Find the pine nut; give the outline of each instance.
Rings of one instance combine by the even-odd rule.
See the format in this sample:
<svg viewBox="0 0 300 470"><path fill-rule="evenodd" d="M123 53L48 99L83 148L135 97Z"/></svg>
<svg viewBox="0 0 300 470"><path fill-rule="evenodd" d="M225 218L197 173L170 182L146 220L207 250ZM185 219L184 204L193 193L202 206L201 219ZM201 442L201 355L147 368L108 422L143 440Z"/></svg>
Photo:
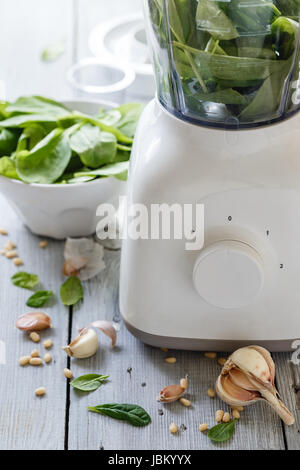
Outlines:
<svg viewBox="0 0 300 470"><path fill-rule="evenodd" d="M224 415L224 411L222 410L217 410L216 413L216 422L219 423L222 421Z"/></svg>
<svg viewBox="0 0 300 470"><path fill-rule="evenodd" d="M6 252L6 258L10 259L17 258L18 255L16 250L9 250L7 251Z"/></svg>
<svg viewBox="0 0 300 470"><path fill-rule="evenodd" d="M210 398L214 398L215 397L215 393L214 389L210 388L207 390L207 394Z"/></svg>
<svg viewBox="0 0 300 470"><path fill-rule="evenodd" d="M29 336L29 337L32 341L36 343L40 342L40 335L36 332L31 332Z"/></svg>
<svg viewBox="0 0 300 470"><path fill-rule="evenodd" d="M207 352L203 355L207 358L212 359L216 358L217 354L214 352Z"/></svg>
<svg viewBox="0 0 300 470"><path fill-rule="evenodd" d="M227 361L225 358L218 358L218 361L219 365L224 366Z"/></svg>
<svg viewBox="0 0 300 470"><path fill-rule="evenodd" d="M11 241L8 241L4 246L4 250L9 251L14 250L12 249L16 248L16 244Z"/></svg>
<svg viewBox="0 0 300 470"><path fill-rule="evenodd" d="M38 396L42 396L46 394L46 389L43 387L39 387L41 388L37 388L35 391L35 395Z"/></svg>
<svg viewBox="0 0 300 470"><path fill-rule="evenodd" d="M173 434L177 433L178 431L178 425L177 427L176 423L172 422L174 423L171 423L169 427L169 431Z"/></svg>
<svg viewBox="0 0 300 470"><path fill-rule="evenodd" d="M233 409L231 410L238 410L240 412L244 410L244 407L242 406L236 406L231 408Z"/></svg>
<svg viewBox="0 0 300 470"><path fill-rule="evenodd" d="M18 257L16 258L14 258L13 261L14 265L17 266L22 266L24 263L22 259Z"/></svg>
<svg viewBox="0 0 300 470"><path fill-rule="evenodd" d="M232 411L233 418L238 419L240 419L240 414L238 410L236 409Z"/></svg>
<svg viewBox="0 0 300 470"><path fill-rule="evenodd" d="M34 358L35 357L39 357L39 353L37 349L34 349L31 353L31 357Z"/></svg>
<svg viewBox="0 0 300 470"><path fill-rule="evenodd" d="M33 366L39 366L43 364L43 360L42 359L37 357L34 357L30 359L29 364Z"/></svg>
<svg viewBox="0 0 300 470"><path fill-rule="evenodd" d="M191 401L183 397L181 398L179 399L181 400L179 400L182 405L186 407L190 407L191 405Z"/></svg>
<svg viewBox="0 0 300 470"><path fill-rule="evenodd" d="M162 347L159 349L163 352L168 352L168 349L164 347Z"/></svg>
<svg viewBox="0 0 300 470"><path fill-rule="evenodd" d="M19 361L19 365L21 366L25 366L25 365L29 364L31 357L29 356L22 356L24 357L20 357Z"/></svg>
<svg viewBox="0 0 300 470"><path fill-rule="evenodd" d="M186 390L188 387L188 379L186 378L182 378L180 381L180 386L184 389Z"/></svg>
<svg viewBox="0 0 300 470"><path fill-rule="evenodd" d="M230 416L229 412L225 412L223 416L222 420L224 423L228 423L230 420L231 419Z"/></svg>
<svg viewBox="0 0 300 470"><path fill-rule="evenodd" d="M199 431L203 432L207 431L208 427L209 427L207 423L202 423L204 424L200 424L199 427Z"/></svg>
<svg viewBox="0 0 300 470"><path fill-rule="evenodd" d="M2 226L0 229L0 234L4 236L8 235L8 233Z"/></svg>
<svg viewBox="0 0 300 470"><path fill-rule="evenodd" d="M165 358L165 362L169 364L173 364L177 362L175 361L177 361L175 357L167 357L169 358Z"/></svg>
<svg viewBox="0 0 300 470"><path fill-rule="evenodd" d="M47 349L51 348L53 344L51 339L48 339L44 341L43 344L46 349Z"/></svg>
<svg viewBox="0 0 300 470"><path fill-rule="evenodd" d="M6 256L6 254L7 250L3 249L0 251L0 253L2 256Z"/></svg>
<svg viewBox="0 0 300 470"><path fill-rule="evenodd" d="M67 368L64 369L64 374L66 378L71 379L73 378L73 374L71 370Z"/></svg>
<svg viewBox="0 0 300 470"><path fill-rule="evenodd" d="M52 360L52 356L48 353L47 352L44 356L44 359L45 363L50 363Z"/></svg>
<svg viewBox="0 0 300 470"><path fill-rule="evenodd" d="M40 248L46 248L48 245L48 241L46 240L44 240L39 243Z"/></svg>

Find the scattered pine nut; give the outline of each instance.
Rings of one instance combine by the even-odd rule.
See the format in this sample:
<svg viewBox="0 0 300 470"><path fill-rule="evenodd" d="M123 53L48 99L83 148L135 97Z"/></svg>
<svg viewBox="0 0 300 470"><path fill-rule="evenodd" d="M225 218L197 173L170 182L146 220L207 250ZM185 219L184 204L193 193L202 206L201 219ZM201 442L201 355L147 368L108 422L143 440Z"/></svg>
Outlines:
<svg viewBox="0 0 300 470"><path fill-rule="evenodd" d="M46 248L48 245L48 241L46 240L44 240L39 243L40 248Z"/></svg>
<svg viewBox="0 0 300 470"><path fill-rule="evenodd" d="M180 381L180 386L184 389L186 390L188 387L188 380L186 376L184 379L183 377Z"/></svg>
<svg viewBox="0 0 300 470"><path fill-rule="evenodd" d="M207 394L210 398L214 398L215 397L215 393L214 389L210 388L207 390Z"/></svg>
<svg viewBox="0 0 300 470"><path fill-rule="evenodd" d="M205 357L211 359L215 359L217 355L215 352L206 352L204 355Z"/></svg>
<svg viewBox="0 0 300 470"><path fill-rule="evenodd" d="M0 229L0 234L4 236L8 235L8 233L2 226Z"/></svg>
<svg viewBox="0 0 300 470"><path fill-rule="evenodd" d="M37 357L34 357L30 359L29 364L33 366L39 366L43 364L43 360L41 358Z"/></svg>
<svg viewBox="0 0 300 470"><path fill-rule="evenodd" d="M43 344L46 349L47 349L51 348L53 344L51 339L48 339L44 341Z"/></svg>
<svg viewBox="0 0 300 470"><path fill-rule="evenodd" d="M36 343L40 342L40 335L36 332L31 332L29 336L29 337L32 341Z"/></svg>
<svg viewBox="0 0 300 470"><path fill-rule="evenodd" d="M232 412L233 418L238 419L240 419L240 414L238 410L236 409L235 408Z"/></svg>
<svg viewBox="0 0 300 470"><path fill-rule="evenodd" d="M10 251L16 248L16 244L14 242L10 241L8 241L4 246L4 250L9 251Z"/></svg>
<svg viewBox="0 0 300 470"><path fill-rule="evenodd" d="M67 368L64 369L64 374L66 378L71 379L73 378L73 374L71 370Z"/></svg>
<svg viewBox="0 0 300 470"><path fill-rule="evenodd" d="M35 391L35 395L38 396L42 396L46 394L46 390L45 387L40 387L39 389L38 387Z"/></svg>
<svg viewBox="0 0 300 470"><path fill-rule="evenodd" d="M162 347L159 349L163 352L168 352L168 349L163 347Z"/></svg>
<svg viewBox="0 0 300 470"><path fill-rule="evenodd" d="M173 364L176 363L177 359L174 357L167 357L169 358L165 358L165 362L169 364Z"/></svg>
<svg viewBox="0 0 300 470"><path fill-rule="evenodd" d="M216 416L216 422L219 423L222 421L224 415L224 411L222 410L217 410L216 413L215 418Z"/></svg>
<svg viewBox="0 0 300 470"><path fill-rule="evenodd" d="M19 361L19 365L21 366L25 366L25 365L29 364L31 357L29 356L22 356L24 357L20 357Z"/></svg>
<svg viewBox="0 0 300 470"><path fill-rule="evenodd" d="M52 356L48 353L47 352L44 356L44 359L45 363L50 363L52 360Z"/></svg>
<svg viewBox="0 0 300 470"><path fill-rule="evenodd" d="M172 422L169 427L169 431L173 434L177 433L178 431L178 427L176 423Z"/></svg>
<svg viewBox="0 0 300 470"><path fill-rule="evenodd" d="M7 250L3 249L0 251L0 253L2 256L6 256L6 254Z"/></svg>
<svg viewBox="0 0 300 470"><path fill-rule="evenodd" d="M33 358L34 357L39 357L39 353L37 349L34 349L31 353L31 357Z"/></svg>
<svg viewBox="0 0 300 470"><path fill-rule="evenodd" d="M218 358L218 362L220 366L221 364L222 368L225 364L227 360L224 358Z"/></svg>
<svg viewBox="0 0 300 470"><path fill-rule="evenodd" d="M244 410L244 407L242 406L234 406L236 407L231 407L233 411L234 410L238 410L240 412Z"/></svg>
<svg viewBox="0 0 300 470"><path fill-rule="evenodd" d="M199 431L203 432L207 431L209 426L208 425L207 423L202 423L204 424L200 424L199 427Z"/></svg>
<svg viewBox="0 0 300 470"><path fill-rule="evenodd" d="M15 266L20 266L24 265L24 263L22 259L18 257L17 257L13 259L13 262Z"/></svg>
<svg viewBox="0 0 300 470"><path fill-rule="evenodd" d="M183 397L179 399L180 403L184 406L186 407L190 407L191 405L191 401Z"/></svg>
<svg viewBox="0 0 300 470"><path fill-rule="evenodd" d="M6 251L6 255L5 253L6 258L10 259L17 258L18 255L16 250L10 250Z"/></svg>
<svg viewBox="0 0 300 470"><path fill-rule="evenodd" d="M223 416L222 420L224 423L228 423L229 422L231 418L230 419L230 414L229 412L225 412Z"/></svg>

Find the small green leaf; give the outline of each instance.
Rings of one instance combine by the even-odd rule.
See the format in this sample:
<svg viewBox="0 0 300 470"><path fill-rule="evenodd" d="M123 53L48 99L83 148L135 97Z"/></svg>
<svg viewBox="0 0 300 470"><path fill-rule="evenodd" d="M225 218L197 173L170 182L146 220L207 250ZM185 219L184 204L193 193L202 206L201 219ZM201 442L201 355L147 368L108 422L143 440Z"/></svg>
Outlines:
<svg viewBox="0 0 300 470"><path fill-rule="evenodd" d="M126 421L135 426L144 426L148 425L151 421L151 419L149 415L143 408L138 405L130 404L119 404L113 403L111 404L106 404L100 405L93 407L88 407L88 410L97 413L108 416L115 419L119 420Z"/></svg>
<svg viewBox="0 0 300 470"><path fill-rule="evenodd" d="M53 295L53 291L48 291L42 290L44 291L39 291L35 293L27 300L26 305L33 308L39 308L43 306Z"/></svg>
<svg viewBox="0 0 300 470"><path fill-rule="evenodd" d="M207 436L214 442L224 442L228 440L233 436L235 428L235 424L236 420L233 420L227 423L220 423L215 426L209 430Z"/></svg>
<svg viewBox="0 0 300 470"><path fill-rule="evenodd" d="M74 388L81 391L88 392L94 391L98 389L106 380L109 376L107 375L92 374L88 374L79 377L70 382L70 385Z"/></svg>
<svg viewBox="0 0 300 470"><path fill-rule="evenodd" d="M11 278L12 283L17 286L20 287L31 290L39 283L39 279L37 275L21 271L19 272L13 276Z"/></svg>
<svg viewBox="0 0 300 470"><path fill-rule="evenodd" d="M74 276L67 279L67 281L61 286L60 293L61 299L63 304L67 306L71 306L74 305L83 299L83 290L81 282L79 278Z"/></svg>
<svg viewBox="0 0 300 470"><path fill-rule="evenodd" d="M63 43L60 42L55 44L50 45L43 50L41 56L41 60L45 62L53 62L59 59L65 51L65 48Z"/></svg>

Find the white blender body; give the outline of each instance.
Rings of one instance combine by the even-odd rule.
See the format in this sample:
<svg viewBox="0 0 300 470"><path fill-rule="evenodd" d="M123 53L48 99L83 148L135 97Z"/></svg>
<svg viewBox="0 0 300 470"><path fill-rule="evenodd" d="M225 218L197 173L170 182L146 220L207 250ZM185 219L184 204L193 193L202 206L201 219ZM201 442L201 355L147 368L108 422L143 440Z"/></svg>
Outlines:
<svg viewBox="0 0 300 470"><path fill-rule="evenodd" d="M157 240L125 238L122 251L120 295L121 312L129 330L143 341L154 346L199 350L229 350L254 342L275 351L292 349L292 341L300 337L300 115L296 111L300 104L295 98L294 82L299 73L298 28L294 12L280 12L280 2L261 2L265 8L272 3L272 11L267 10L270 24L265 24L265 35L254 33L243 36L240 18L235 16L237 5L252 3L247 0L233 0L227 3L208 0L188 0L189 7L175 18L175 13L186 4L187 0L148 0L149 36L154 52L154 62L158 85L158 98L149 103L141 118L135 138L128 184L128 205L143 204L151 211L151 204L203 204L205 213L204 247L200 250L186 250L186 239ZM185 50L187 41L183 37L178 22L194 16L196 11L196 32L202 41L221 36L214 48L221 48L217 58L210 51L211 44L198 54L195 46L192 53L193 65L181 70L182 60L178 52ZM264 43L264 56L245 61L225 53L242 38L248 55L256 53L245 46L250 39L255 42L258 36ZM219 9L234 24L233 39L221 28L218 33L205 15L207 5ZM237 59L240 67L248 67L250 82L246 84L245 73L230 79L229 69L236 67ZM294 32L293 41L283 49L281 31L283 23L285 36L291 24ZM251 19L263 17L254 1L249 12ZM274 71L279 61L282 68L270 77L262 68ZM214 91L208 90L213 81L217 83ZM223 69L215 65L222 57ZM166 30L156 30L157 23ZM164 41L163 32L170 30ZM273 49L277 55L268 57ZM265 9L263 18L266 23Z"/></svg>

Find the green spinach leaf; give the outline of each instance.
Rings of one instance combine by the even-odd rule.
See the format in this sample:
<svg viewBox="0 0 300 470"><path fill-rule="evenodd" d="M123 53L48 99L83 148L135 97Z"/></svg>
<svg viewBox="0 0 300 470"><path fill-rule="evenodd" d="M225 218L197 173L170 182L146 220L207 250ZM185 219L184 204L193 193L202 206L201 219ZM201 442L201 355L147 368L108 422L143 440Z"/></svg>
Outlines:
<svg viewBox="0 0 300 470"><path fill-rule="evenodd" d="M4 176L8 178L19 180L20 179L18 175L16 170L15 163L12 159L12 158L4 156L5 157L0 158L0 175Z"/></svg>
<svg viewBox="0 0 300 470"><path fill-rule="evenodd" d="M16 286L27 289L32 290L39 283L39 279L37 275L24 272L20 271L13 276L11 278L12 283Z"/></svg>
<svg viewBox="0 0 300 470"><path fill-rule="evenodd" d="M235 424L236 420L233 420L227 423L220 423L215 426L208 431L207 436L214 442L223 442L227 441L233 436L235 429Z"/></svg>
<svg viewBox="0 0 300 470"><path fill-rule="evenodd" d="M130 404L119 404L113 403L111 404L106 404L100 405L93 407L88 407L88 410L97 413L105 415L115 419L120 420L126 421L135 426L144 426L148 425L151 421L151 419L149 415L143 408L138 405Z"/></svg>
<svg viewBox="0 0 300 470"><path fill-rule="evenodd" d="M92 374L88 374L79 377L71 381L70 384L72 387L78 390L86 392L91 392L96 390L110 377L107 375Z"/></svg>
<svg viewBox="0 0 300 470"><path fill-rule="evenodd" d="M81 282L79 278L74 276L72 277L71 277L65 281L61 287L60 291L60 295L62 303L67 306L71 306L74 305L83 299L83 290Z"/></svg>
<svg viewBox="0 0 300 470"><path fill-rule="evenodd" d="M43 290L44 291L39 291L35 293L27 300L26 305L29 307L35 308L39 308L45 305L48 300L53 296L53 291L49 291Z"/></svg>
<svg viewBox="0 0 300 470"><path fill-rule="evenodd" d="M18 135L14 131L0 127L0 157L5 156L9 156L16 148L18 140Z"/></svg>

